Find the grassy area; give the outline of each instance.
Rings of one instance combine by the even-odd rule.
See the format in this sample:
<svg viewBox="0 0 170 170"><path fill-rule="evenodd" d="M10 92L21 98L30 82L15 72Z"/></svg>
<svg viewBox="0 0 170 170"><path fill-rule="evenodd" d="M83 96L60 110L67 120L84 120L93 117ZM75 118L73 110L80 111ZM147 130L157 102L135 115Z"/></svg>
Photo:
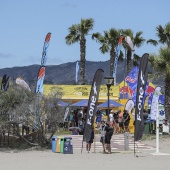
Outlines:
<svg viewBox="0 0 170 170"><path fill-rule="evenodd" d="M61 128L59 129L58 130L55 134L56 136L63 135L71 135L73 133L67 129L63 128Z"/></svg>

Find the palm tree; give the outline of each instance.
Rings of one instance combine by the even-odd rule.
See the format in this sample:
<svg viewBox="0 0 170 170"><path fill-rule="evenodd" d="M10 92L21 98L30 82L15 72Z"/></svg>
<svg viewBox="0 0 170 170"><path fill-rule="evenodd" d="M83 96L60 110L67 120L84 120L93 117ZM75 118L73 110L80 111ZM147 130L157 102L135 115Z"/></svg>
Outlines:
<svg viewBox="0 0 170 170"><path fill-rule="evenodd" d="M137 46L135 47L139 47L138 48L142 46L145 40L141 35L144 33L141 31L137 32L135 36L132 34L134 34L132 30L130 29L125 29L124 31L123 29L123 34L125 37L128 36L130 37L133 43L134 47ZM123 45L127 52L126 54L127 62L127 74L131 71L132 55L132 51L128 44L124 41ZM139 62L140 58L137 54L134 54L133 61L133 65L136 65L134 66L138 65L138 60Z"/></svg>
<svg viewBox="0 0 170 170"><path fill-rule="evenodd" d="M116 53L115 50L118 43L118 40L120 36L121 30L117 30L114 28L112 28L108 31L104 31L104 36L99 33L100 32L94 33L92 35L92 39L95 39L99 44L100 42L101 46L99 49L101 52L101 53L106 54L104 53L110 52L110 76L114 75L113 74L113 70L115 57Z"/></svg>
<svg viewBox="0 0 170 170"><path fill-rule="evenodd" d="M156 27L156 29L157 35L159 39L158 41L151 39L148 40L147 43L150 43L156 46L158 43L158 42L162 44L166 44L168 47L169 49L170 47L170 22L169 22L164 26L166 27L163 27L160 25Z"/></svg>
<svg viewBox="0 0 170 170"><path fill-rule="evenodd" d="M85 36L88 35L89 31L93 29L94 20L91 18L87 19L81 19L81 20L80 24L74 24L70 27L67 29L69 30L69 34L65 37L66 43L66 44L70 45L79 42L80 44L80 84L84 84L85 82L85 64L86 58L85 60L86 54L86 40Z"/></svg>
<svg viewBox="0 0 170 170"><path fill-rule="evenodd" d="M158 55L150 55L149 60L154 71L156 71L152 77L154 79L163 78L165 82L165 114L167 119L170 120L170 48L166 47L168 48L161 48Z"/></svg>

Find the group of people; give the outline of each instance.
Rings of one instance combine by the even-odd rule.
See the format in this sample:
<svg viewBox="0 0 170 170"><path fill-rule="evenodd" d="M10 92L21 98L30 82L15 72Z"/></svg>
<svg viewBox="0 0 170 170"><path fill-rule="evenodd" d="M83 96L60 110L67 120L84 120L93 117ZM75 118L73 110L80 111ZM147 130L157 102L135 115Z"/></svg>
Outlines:
<svg viewBox="0 0 170 170"><path fill-rule="evenodd" d="M119 110L120 111L113 111L112 109L108 117L109 121L104 121L103 116L99 110L96 113L96 124L97 130L101 132L101 136L100 141L102 143L103 149L103 153L106 153L106 148L107 148L109 155L111 152L111 147L110 143L113 133L115 134L119 132L119 128L121 133L129 131L129 128L128 128L130 120L130 116L128 112L125 109L123 112ZM80 108L76 110L70 112L69 117L69 127L72 126L78 127L78 128L83 130L81 131L80 129L79 134L83 134L84 125L86 117L86 110L82 108ZM87 141L86 146L86 152L89 153L91 148L91 144L93 143L94 135L94 127L91 133L91 136L89 141Z"/></svg>
<svg viewBox="0 0 170 170"><path fill-rule="evenodd" d="M111 123L114 129L114 132L115 134L119 132L121 133L128 132L129 130L130 116L128 112L129 111L124 110L123 112L120 110L116 112L116 111L111 110L110 114L109 115L109 120Z"/></svg>
<svg viewBox="0 0 170 170"><path fill-rule="evenodd" d="M77 127L79 134L82 134L83 133L84 125L86 117L86 108L81 108L83 107L76 109L75 110L71 110L68 117L68 129L71 127Z"/></svg>
<svg viewBox="0 0 170 170"><path fill-rule="evenodd" d="M113 131L113 128L112 123L108 121L108 122L105 123L104 119L103 121L102 119L99 129L98 127L98 131L102 132L101 133L100 142L102 143L103 149L103 153L106 153L106 151L106 147L108 151L107 153L109 154L111 154L111 144L110 144L114 129ZM92 130L90 139L91 140L87 141L86 146L86 153L89 153L91 148L91 144L93 143L94 135L94 130Z"/></svg>

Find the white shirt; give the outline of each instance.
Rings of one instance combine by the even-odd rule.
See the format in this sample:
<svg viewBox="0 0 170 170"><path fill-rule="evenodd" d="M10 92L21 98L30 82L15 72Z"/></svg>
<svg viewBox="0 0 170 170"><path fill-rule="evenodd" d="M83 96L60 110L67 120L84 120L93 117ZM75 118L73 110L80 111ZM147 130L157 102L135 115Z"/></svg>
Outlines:
<svg viewBox="0 0 170 170"><path fill-rule="evenodd" d="M109 120L112 121L113 121L113 114L111 112L109 115Z"/></svg>

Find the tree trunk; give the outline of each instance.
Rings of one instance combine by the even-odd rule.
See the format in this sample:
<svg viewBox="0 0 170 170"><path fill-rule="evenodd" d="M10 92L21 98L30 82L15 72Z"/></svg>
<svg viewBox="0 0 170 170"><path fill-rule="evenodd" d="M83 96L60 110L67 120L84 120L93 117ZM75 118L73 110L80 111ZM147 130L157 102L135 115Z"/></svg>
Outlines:
<svg viewBox="0 0 170 170"><path fill-rule="evenodd" d="M170 80L165 80L165 116L168 120L169 123L170 121Z"/></svg>
<svg viewBox="0 0 170 170"><path fill-rule="evenodd" d="M114 64L115 58L116 52L115 54L114 47L112 47L112 49L110 51L110 75L112 78L113 74Z"/></svg>
<svg viewBox="0 0 170 170"><path fill-rule="evenodd" d="M83 84L85 84L85 61L86 61L85 57L86 53L86 40L83 35L82 38L80 42L80 82L81 86Z"/></svg>
<svg viewBox="0 0 170 170"><path fill-rule="evenodd" d="M131 56L132 54L130 49L128 49L127 52L127 73L128 75L131 70Z"/></svg>

